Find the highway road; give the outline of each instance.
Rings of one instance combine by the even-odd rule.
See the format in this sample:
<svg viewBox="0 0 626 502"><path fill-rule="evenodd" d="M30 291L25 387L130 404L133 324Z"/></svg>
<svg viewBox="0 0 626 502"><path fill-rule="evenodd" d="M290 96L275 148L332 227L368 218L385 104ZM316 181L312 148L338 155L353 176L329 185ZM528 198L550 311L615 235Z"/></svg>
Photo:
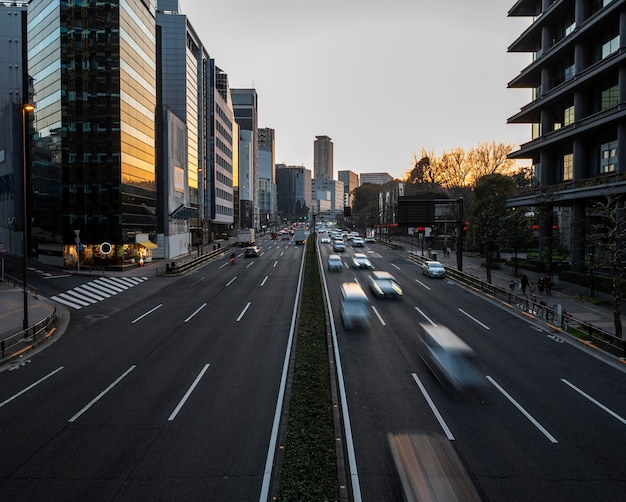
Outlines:
<svg viewBox="0 0 626 502"><path fill-rule="evenodd" d="M267 475L278 398L291 329L304 247L266 240L261 244L262 254L259 258L238 258L232 266L225 257L179 279L151 278L115 296L73 311L70 329L60 340L17 369L0 373L0 500L104 500L128 501L145 500L258 500L269 481ZM66 287L75 288L76 277Z"/></svg>
<svg viewBox="0 0 626 502"><path fill-rule="evenodd" d="M291 334L303 249L285 241L261 240L261 257L237 260L231 267L223 257L179 279L147 277L120 292L71 310L72 321L65 336L12 371L0 372L0 500L129 500L260 500L266 494L281 382ZM484 500L621 500L626 487L624 445L626 441L626 379L623 372L449 280L423 277L405 253L369 243L364 249L376 269L393 273L405 291L401 300L375 299L365 284L369 272L348 267L354 250L348 245L341 274L324 271L345 392L346 444L351 450L347 466L354 501L401 501L401 486L387 443L387 432L421 432L441 434L453 445ZM458 334L478 355L477 367L487 386L480 396L468 400L450 393L439 384L419 356L416 333L418 323L445 325ZM341 282L356 280L365 287L372 307L371 326L367 331L344 331L339 314ZM90 277L38 279L34 273L30 279L44 296L67 294L71 299L103 286ZM323 266L331 245L320 245Z"/></svg>
<svg viewBox="0 0 626 502"><path fill-rule="evenodd" d="M404 296L399 300L374 298L367 286L368 271L349 268L353 250L348 245L342 273L325 273L337 335L356 461L349 467L353 479L359 479L356 495L366 501L402 500L401 488L387 443L387 432L441 433L452 442L484 500L621 500L626 486L626 456L622 453L626 439L626 380L624 372L599 360L447 279L431 279L421 275L419 267L407 259L406 252L389 250L378 245L369 245L365 250L375 269L391 271L403 288ZM478 397L467 399L449 392L436 380L419 356L417 337L417 323L429 323L447 326L475 350L478 356L477 368L486 381L486 388ZM370 297L372 313L370 329L366 331L346 331L341 325L339 309L339 286L342 281L358 281ZM331 251L331 244L321 244L323 260Z"/></svg>

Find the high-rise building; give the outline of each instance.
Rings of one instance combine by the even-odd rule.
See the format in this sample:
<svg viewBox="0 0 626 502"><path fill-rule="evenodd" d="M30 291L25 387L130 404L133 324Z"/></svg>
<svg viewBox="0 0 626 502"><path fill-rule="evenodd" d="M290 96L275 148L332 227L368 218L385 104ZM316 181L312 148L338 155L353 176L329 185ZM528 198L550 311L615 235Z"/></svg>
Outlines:
<svg viewBox="0 0 626 502"><path fill-rule="evenodd" d="M333 219L342 214L344 209L344 183L340 181L328 179L324 174L312 179L312 200L314 209L317 214L323 214ZM326 208L322 201L329 201Z"/></svg>
<svg viewBox="0 0 626 502"><path fill-rule="evenodd" d="M393 181L394 178L389 174L384 172L377 172L373 173L360 173L360 184L362 185L366 183L376 184L380 185L384 185L386 183Z"/></svg>
<svg viewBox="0 0 626 502"><path fill-rule="evenodd" d="M560 0L556 1L518 0L509 11L509 16L522 16L532 18L532 23L508 48L509 52L532 53L532 61L509 84L509 88L527 88L531 90L532 100L510 119L509 123L525 123L531 126L531 139L510 156L515 159L530 159L532 163L532 186L524 194L508 201L511 206L551 205L555 211L544 211L546 217L540 224L540 251L554 247L554 227L559 226L559 232L569 231L568 244L571 248L572 268L580 270L585 262L584 218L590 204L608 192L621 197L626 191L625 177L626 171L626 54L626 0ZM553 221L554 216L571 212L567 229Z"/></svg>
<svg viewBox="0 0 626 502"><path fill-rule="evenodd" d="M343 203L345 207L352 207L352 196L353 192L359 185L359 175L352 171L347 170L338 171L338 180L343 182L344 186L344 190Z"/></svg>
<svg viewBox="0 0 626 502"><path fill-rule="evenodd" d="M275 133L274 129L268 128L260 128L258 131L259 153L259 208L262 228L272 228L276 223L277 213L275 161Z"/></svg>
<svg viewBox="0 0 626 502"><path fill-rule="evenodd" d="M288 166L284 164L276 164L277 196L278 211L281 218L287 221L297 221L309 216L312 208L312 184L311 171L303 166Z"/></svg>
<svg viewBox="0 0 626 502"><path fill-rule="evenodd" d="M0 242L4 242L6 251L13 255L22 255L24 222L22 217L24 193L29 193L28 186L25 192L23 185L24 179L23 172L24 160L23 153L27 154L26 162L30 148L23 149L22 144L23 138L30 138L29 134L23 134L30 130L31 118L32 114L23 112L23 103L30 101L29 82L26 70L27 64L26 41L24 37L27 19L27 1L0 3L0 82Z"/></svg>
<svg viewBox="0 0 626 502"><path fill-rule="evenodd" d="M157 102L155 5L153 0L131 0L104 2L60 2L56 0L31 0L28 9L28 62L36 106L34 122L36 140L30 172L32 200L31 207L31 241L40 260L57 265L68 263L123 265L138 258L147 248L135 240L137 235L156 236L156 188L155 114Z"/></svg>
<svg viewBox="0 0 626 502"><path fill-rule="evenodd" d="M316 140L314 142L314 177L316 178L320 175L324 175L329 179L334 179L333 143L330 137L326 136L316 136Z"/></svg>
<svg viewBox="0 0 626 502"><path fill-rule="evenodd" d="M243 89L231 89L231 95L235 118L240 130L239 155L239 218L238 227L243 228L260 228L260 219L258 201L258 97L255 89Z"/></svg>

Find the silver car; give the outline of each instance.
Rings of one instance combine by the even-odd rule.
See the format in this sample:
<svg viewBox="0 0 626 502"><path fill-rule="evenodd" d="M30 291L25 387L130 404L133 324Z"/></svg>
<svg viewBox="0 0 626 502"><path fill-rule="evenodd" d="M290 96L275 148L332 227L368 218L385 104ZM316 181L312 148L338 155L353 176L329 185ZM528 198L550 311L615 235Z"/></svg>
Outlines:
<svg viewBox="0 0 626 502"><path fill-rule="evenodd" d="M369 276L368 283L373 293L380 297L390 297L397 298L403 295L402 289L391 274L385 271L375 271Z"/></svg>
<svg viewBox="0 0 626 502"><path fill-rule="evenodd" d="M355 253L353 257L352 266L359 269L369 269L373 268L372 264L364 253Z"/></svg>
<svg viewBox="0 0 626 502"><path fill-rule="evenodd" d="M340 256L336 254L332 254L328 256L328 268L329 272L337 271L341 272L343 268L343 265L342 260Z"/></svg>
<svg viewBox="0 0 626 502"><path fill-rule="evenodd" d="M441 263L437 261L426 261L422 266L422 274L431 277L441 277L441 278L445 277L445 269Z"/></svg>

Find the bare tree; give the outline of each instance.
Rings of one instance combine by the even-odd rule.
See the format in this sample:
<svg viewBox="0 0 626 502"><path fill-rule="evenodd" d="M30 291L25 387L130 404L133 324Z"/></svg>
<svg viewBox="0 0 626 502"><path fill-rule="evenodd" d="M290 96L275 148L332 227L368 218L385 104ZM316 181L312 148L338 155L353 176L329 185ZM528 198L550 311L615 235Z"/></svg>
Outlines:
<svg viewBox="0 0 626 502"><path fill-rule="evenodd" d="M449 189L467 186L470 173L470 165L468 161L466 152L461 148L457 148L444 152L441 157L438 164L438 176L443 187Z"/></svg>
<svg viewBox="0 0 626 502"><path fill-rule="evenodd" d="M468 159L471 165L472 174L470 182L473 186L483 176L494 174L510 174L516 162L508 157L513 149L513 145L506 143L501 143L494 141L490 142L482 142L468 152Z"/></svg>

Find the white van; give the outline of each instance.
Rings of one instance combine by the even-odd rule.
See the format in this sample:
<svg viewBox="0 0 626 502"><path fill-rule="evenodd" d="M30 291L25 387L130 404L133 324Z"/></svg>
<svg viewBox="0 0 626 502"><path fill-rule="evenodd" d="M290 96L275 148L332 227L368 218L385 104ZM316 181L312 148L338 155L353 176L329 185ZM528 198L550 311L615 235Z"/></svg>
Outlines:
<svg viewBox="0 0 626 502"><path fill-rule="evenodd" d="M369 327L370 307L369 300L362 288L357 282L344 282L341 286L341 316L345 329L358 329L356 328L366 329Z"/></svg>

